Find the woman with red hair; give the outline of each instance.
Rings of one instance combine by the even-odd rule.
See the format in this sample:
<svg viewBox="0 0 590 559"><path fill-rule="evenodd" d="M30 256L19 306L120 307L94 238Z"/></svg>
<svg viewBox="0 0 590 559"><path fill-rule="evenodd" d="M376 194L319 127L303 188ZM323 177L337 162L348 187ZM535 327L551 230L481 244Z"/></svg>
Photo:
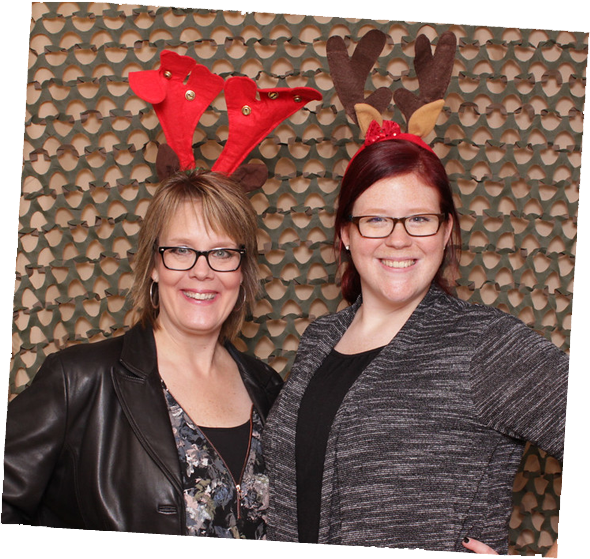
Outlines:
<svg viewBox="0 0 590 559"><path fill-rule="evenodd" d="M452 284L457 275L460 226L447 173L435 153L415 135L383 135L355 155L343 177L335 223L335 247L342 269L342 295L352 306L314 321L303 335L292 371L268 419L263 439L271 488L268 539L288 541L413 548L447 551L491 551L490 547L476 548L475 537L503 554L508 550L508 522L512 507L512 486L526 440L531 441L561 460L563 454L568 356L514 317L494 308L467 303L452 295Z"/></svg>

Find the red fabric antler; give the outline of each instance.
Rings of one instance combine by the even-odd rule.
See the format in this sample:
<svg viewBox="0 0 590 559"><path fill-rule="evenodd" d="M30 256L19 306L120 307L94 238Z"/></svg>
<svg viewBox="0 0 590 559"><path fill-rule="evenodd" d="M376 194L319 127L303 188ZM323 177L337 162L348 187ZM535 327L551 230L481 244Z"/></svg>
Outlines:
<svg viewBox="0 0 590 559"><path fill-rule="evenodd" d="M189 169L195 167L195 162L192 145L194 131L202 114L224 87L224 79L210 72L205 66L197 64L192 58L164 50L160 56L161 66L159 70L152 70L133 72L129 73L129 83L134 92L142 99L152 104L162 126L167 142L179 158L181 168Z"/></svg>
<svg viewBox="0 0 590 559"><path fill-rule="evenodd" d="M192 145L194 131L202 114L224 87L224 80L187 56L182 56L170 51L162 51L160 56L161 66L159 70L132 72L128 75L130 86L139 97L152 104L164 131L167 142L179 159L178 166L183 169L195 168L195 161ZM229 137L220 156L211 169L231 176L251 151L275 127L310 101L323 99L321 93L309 87L262 89L258 90L254 81L247 77L231 77L225 83L225 93L229 124ZM160 167L174 168L173 154L169 152L164 153ZM240 175L253 175L251 171Z"/></svg>
<svg viewBox="0 0 590 559"><path fill-rule="evenodd" d="M229 123L229 137L220 156L211 169L231 175L255 146L266 137L271 130L310 101L322 99L322 95L314 89L306 87L290 88L257 89L255 82L247 77L232 77L227 80L225 87L225 93Z"/></svg>

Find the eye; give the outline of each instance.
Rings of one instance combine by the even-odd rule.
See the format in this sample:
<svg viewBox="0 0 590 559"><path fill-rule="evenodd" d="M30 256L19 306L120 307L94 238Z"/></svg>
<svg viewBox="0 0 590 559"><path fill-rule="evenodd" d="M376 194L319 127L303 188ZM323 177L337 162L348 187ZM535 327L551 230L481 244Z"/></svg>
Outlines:
<svg viewBox="0 0 590 559"><path fill-rule="evenodd" d="M233 252L232 251L228 249L220 248L221 249L216 249L211 252L211 256L212 256L217 259L227 259L232 257L233 256Z"/></svg>
<svg viewBox="0 0 590 559"><path fill-rule="evenodd" d="M371 226L373 226L377 227L385 225L389 221L388 218L379 216L367 216L363 218L363 222Z"/></svg>
<svg viewBox="0 0 590 559"><path fill-rule="evenodd" d="M408 221L414 224L425 224L433 222L436 219L434 215L417 215L413 216L409 216Z"/></svg>
<svg viewBox="0 0 590 559"><path fill-rule="evenodd" d="M187 247L173 247L169 249L170 252L176 256L186 256L190 254L192 250Z"/></svg>

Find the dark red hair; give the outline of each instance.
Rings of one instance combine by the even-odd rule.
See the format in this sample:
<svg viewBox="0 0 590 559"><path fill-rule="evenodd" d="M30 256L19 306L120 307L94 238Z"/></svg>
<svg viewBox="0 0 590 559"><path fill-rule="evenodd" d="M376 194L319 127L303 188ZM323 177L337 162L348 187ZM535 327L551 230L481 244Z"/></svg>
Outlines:
<svg viewBox="0 0 590 559"><path fill-rule="evenodd" d="M458 262L461 239L459 220L455 206L448 176L440 159L433 153L413 143L403 140L391 140L378 142L368 146L357 154L350 163L343 178L339 195L335 221L335 241L334 245L338 262L345 267L341 280L341 289L344 298L350 303L356 300L361 291L360 276L353 263L349 253L345 250L341 237L341 231L348 223L355 201L371 186L379 180L396 177L412 173L416 174L422 181L436 189L439 194L441 213L453 217L453 230L450 240L445 249L443 261L434 279L437 284L447 292L452 292L452 283L458 272Z"/></svg>

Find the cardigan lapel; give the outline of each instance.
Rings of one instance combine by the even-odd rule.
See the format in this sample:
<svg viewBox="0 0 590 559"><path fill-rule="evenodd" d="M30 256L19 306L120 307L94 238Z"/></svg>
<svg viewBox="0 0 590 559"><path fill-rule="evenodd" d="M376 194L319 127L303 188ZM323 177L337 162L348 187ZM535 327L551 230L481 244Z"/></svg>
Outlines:
<svg viewBox="0 0 590 559"><path fill-rule="evenodd" d="M136 325L125 334L121 356L119 364L113 367L112 374L113 384L123 410L138 439L146 451L179 491L182 491L181 475L176 446L158 371L155 341L151 328L146 328Z"/></svg>
<svg viewBox="0 0 590 559"><path fill-rule="evenodd" d="M296 499L295 440L299 406L304 393L311 379L323 361L340 339L350 324L359 305L358 301L353 307L349 307L338 313L325 316L310 324L301 340L295 361L292 368L293 374L289 376L269 416L264 436L268 470L271 477L270 497L273 504L269 513L269 537L287 541L297 541L297 512Z"/></svg>
<svg viewBox="0 0 590 559"><path fill-rule="evenodd" d="M344 334L352 322L356 313L362 302L360 296L354 304L337 313L325 316L319 319L310 326L310 331L314 333L304 341L305 347L300 346L297 353L296 359L293 365L293 369L297 369L299 376L303 377L305 384L305 388L313 375ZM315 333L316 327L320 333L316 336Z"/></svg>

